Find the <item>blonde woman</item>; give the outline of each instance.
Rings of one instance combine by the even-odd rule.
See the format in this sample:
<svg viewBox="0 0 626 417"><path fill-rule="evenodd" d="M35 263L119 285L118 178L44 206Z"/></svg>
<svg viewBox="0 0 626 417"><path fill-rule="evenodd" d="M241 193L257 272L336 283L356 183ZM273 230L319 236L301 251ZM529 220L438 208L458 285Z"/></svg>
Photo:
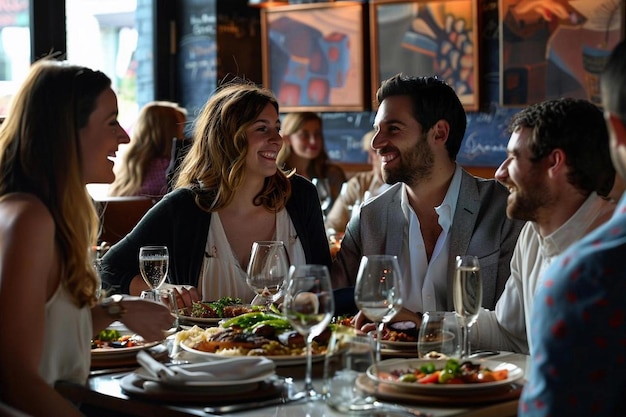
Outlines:
<svg viewBox="0 0 626 417"><path fill-rule="evenodd" d="M309 179L319 178L328 180L330 188L330 208L340 192L341 186L347 179L345 174L341 167L331 163L325 149L322 120L318 114L312 112L289 113L282 119L281 133L286 144L278 155L277 163L279 167L289 170L294 169L299 174Z"/></svg>
<svg viewBox="0 0 626 417"><path fill-rule="evenodd" d="M174 138L183 139L186 120L186 110L180 107L175 103L164 101L156 101L143 106L132 132L131 142L123 157L114 182L111 186L109 194L113 196L131 196L138 195L159 198L165 194L168 188L166 172L172 160L172 144Z"/></svg>
<svg viewBox="0 0 626 417"><path fill-rule="evenodd" d="M98 282L88 249L96 243L98 228L97 214L86 188L86 183L110 183L114 178L110 158L115 155L119 144L128 142L128 136L117 121L117 99L108 77L101 72L52 60L36 62L13 100L7 117L0 130L0 316L3 320L0 341L0 401L33 416L81 416L80 411L61 396L53 387L58 380L86 384L90 366L90 339L114 320L122 320L127 327L143 336L146 341L161 340L172 322L169 310L163 305L134 297L116 298L99 304L96 294Z"/></svg>

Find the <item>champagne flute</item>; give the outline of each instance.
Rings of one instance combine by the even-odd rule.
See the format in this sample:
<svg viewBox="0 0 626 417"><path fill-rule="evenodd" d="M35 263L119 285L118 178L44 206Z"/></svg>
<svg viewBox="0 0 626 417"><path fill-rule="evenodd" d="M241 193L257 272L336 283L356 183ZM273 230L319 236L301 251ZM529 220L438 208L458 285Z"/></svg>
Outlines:
<svg viewBox="0 0 626 417"><path fill-rule="evenodd" d="M456 315L459 317L459 322L461 329L461 359L469 358L470 353L469 330L476 320L482 303L482 285L479 262L477 257L466 255L456 257L456 267L453 288L453 298Z"/></svg>
<svg viewBox="0 0 626 417"><path fill-rule="evenodd" d="M157 297L157 291L165 281L167 276L169 265L169 254L167 246L141 246L139 253L139 262L141 275L145 282L155 293L155 300Z"/></svg>
<svg viewBox="0 0 626 417"><path fill-rule="evenodd" d="M255 241L252 246L251 258L247 270L247 283L257 294L265 299L266 310L269 310L271 304L276 301L282 296L283 284L289 272L289 263L287 251L282 241Z"/></svg>
<svg viewBox="0 0 626 417"><path fill-rule="evenodd" d="M398 261L396 256L390 255L367 255L362 257L358 271L355 289L355 303L361 312L376 324L376 356L377 364L381 359L382 330L385 324L402 309L401 284L402 280Z"/></svg>
<svg viewBox="0 0 626 417"><path fill-rule="evenodd" d="M322 398L320 394L316 391L312 383L312 343L314 338L323 332L330 322L334 312L334 301L328 268L323 265L308 265L291 266L288 280L286 284L285 296L283 306L283 311L287 319L294 329L304 336L306 343L306 352L307 362L304 389L304 393L309 400Z"/></svg>

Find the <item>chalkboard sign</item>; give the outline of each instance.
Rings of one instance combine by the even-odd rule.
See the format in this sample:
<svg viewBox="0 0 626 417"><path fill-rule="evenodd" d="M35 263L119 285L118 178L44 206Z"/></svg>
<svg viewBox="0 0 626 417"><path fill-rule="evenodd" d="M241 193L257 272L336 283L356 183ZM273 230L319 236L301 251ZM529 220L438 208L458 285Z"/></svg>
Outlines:
<svg viewBox="0 0 626 417"><path fill-rule="evenodd" d="M508 109L500 107L494 105L490 112L474 112L468 113L468 123L466 133L460 150L457 156L457 161L464 166L489 167L497 167L506 157L506 146L509 138L508 127L511 116L520 109ZM367 155L362 148L362 136L372 128L375 112L351 112L347 113L322 113L325 142L326 150L332 160L348 163L367 163Z"/></svg>
<svg viewBox="0 0 626 417"><path fill-rule="evenodd" d="M180 15L178 54L178 71L180 83L180 102L188 111L188 119L193 120L209 97L215 90L216 86L217 60L217 29L216 6L217 0L183 0L181 4Z"/></svg>
<svg viewBox="0 0 626 417"><path fill-rule="evenodd" d="M345 112L341 113L322 113L325 146L330 158L334 160L349 163L367 163L367 153L363 151L362 140L363 135L372 129L375 112Z"/></svg>
<svg viewBox="0 0 626 417"><path fill-rule="evenodd" d="M457 161L464 166L476 166L495 167L499 166L506 157L506 148L509 137L508 128L511 116L519 110L517 109L507 109L494 106L493 111L489 113L468 113L468 127L460 150L457 156Z"/></svg>

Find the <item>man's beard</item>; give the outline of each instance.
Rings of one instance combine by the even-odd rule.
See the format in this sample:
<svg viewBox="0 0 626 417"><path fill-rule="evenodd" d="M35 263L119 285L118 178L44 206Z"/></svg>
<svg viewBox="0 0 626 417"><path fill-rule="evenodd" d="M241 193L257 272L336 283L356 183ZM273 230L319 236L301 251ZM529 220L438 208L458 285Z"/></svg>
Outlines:
<svg viewBox="0 0 626 417"><path fill-rule="evenodd" d="M430 178L434 164L434 155L427 142L427 135L423 134L418 141L417 146L399 155L399 165L395 168L387 169L383 165L382 174L383 178L387 184L394 184L398 182L403 182L409 186L413 186L418 184L424 180Z"/></svg>
<svg viewBox="0 0 626 417"><path fill-rule="evenodd" d="M544 185L543 180L535 180L525 186L521 193L519 187L515 193L517 198L507 204L507 214L509 218L519 220L536 222L538 219L539 208L548 207L552 204L552 197L548 194L547 189Z"/></svg>

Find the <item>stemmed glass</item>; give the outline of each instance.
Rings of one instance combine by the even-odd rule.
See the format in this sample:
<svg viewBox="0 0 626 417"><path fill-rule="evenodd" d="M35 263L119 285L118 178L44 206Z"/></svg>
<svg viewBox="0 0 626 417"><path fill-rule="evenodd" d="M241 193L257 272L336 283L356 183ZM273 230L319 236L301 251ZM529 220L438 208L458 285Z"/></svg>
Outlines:
<svg viewBox="0 0 626 417"><path fill-rule="evenodd" d="M307 363L304 388L304 392L308 399L318 399L322 397L312 385L312 345L313 339L324 331L330 322L334 312L334 301L328 268L323 265L308 265L291 266L285 292L283 311L287 319L294 329L300 333L305 338Z"/></svg>
<svg viewBox="0 0 626 417"><path fill-rule="evenodd" d="M325 216L330 208L332 200L329 180L326 178L313 178L312 182L317 189L322 211Z"/></svg>
<svg viewBox="0 0 626 417"><path fill-rule="evenodd" d="M169 265L169 254L167 246L144 246L140 248L139 255L139 263L141 275L145 282L155 293L155 299L159 298L157 292L165 281L167 276Z"/></svg>
<svg viewBox="0 0 626 417"><path fill-rule="evenodd" d="M468 255L456 257L456 267L453 285L453 298L456 315L458 316L461 329L461 358L468 358L470 354L469 330L477 319L482 302L482 285L479 262L477 257Z"/></svg>
<svg viewBox="0 0 626 417"><path fill-rule="evenodd" d="M287 251L282 241L258 241L253 243L250 261L247 270L247 283L257 294L265 299L266 310L269 310L270 305L282 296L283 284L289 272L289 263Z"/></svg>
<svg viewBox="0 0 626 417"><path fill-rule="evenodd" d="M397 257L392 255L367 255L362 257L358 271L355 289L355 302L360 311L369 319L376 323L376 360L380 363L381 355L382 330L384 326L402 307L402 298L400 294L402 280Z"/></svg>

